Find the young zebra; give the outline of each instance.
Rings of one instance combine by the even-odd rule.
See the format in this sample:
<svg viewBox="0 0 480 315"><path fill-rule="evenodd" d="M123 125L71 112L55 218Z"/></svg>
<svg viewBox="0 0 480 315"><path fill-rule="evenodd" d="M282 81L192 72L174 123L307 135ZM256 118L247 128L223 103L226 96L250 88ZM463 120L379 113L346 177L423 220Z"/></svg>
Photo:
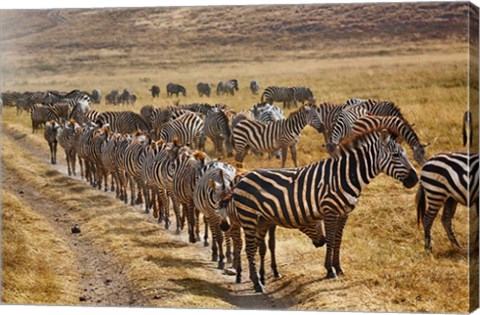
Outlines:
<svg viewBox="0 0 480 315"><path fill-rule="evenodd" d="M471 219L474 212L478 219L479 196L478 192L479 184L479 155L465 152L450 152L448 153L440 153L432 157L423 165L420 177L420 185L416 196L417 210L417 217L418 223L422 223L424 227L425 243L425 248L428 252L432 250L431 241L431 228L439 210L443 205L442 223L445 230L452 245L456 247L461 247L455 237L452 227L452 221L458 203L471 207Z"/></svg>
<svg viewBox="0 0 480 315"><path fill-rule="evenodd" d="M160 138L165 142L172 142L174 138L177 138L180 144L188 145L194 149L199 148L203 148L205 143L204 128L204 122L202 118L197 114L193 112L189 112L180 116L176 119L166 123L163 127L160 133Z"/></svg>
<svg viewBox="0 0 480 315"><path fill-rule="evenodd" d="M51 159L51 164L56 164L57 146L59 138L59 135L62 131L62 126L55 121L53 120L51 121L50 121L45 124L44 135L45 140L47 141L50 149Z"/></svg>
<svg viewBox="0 0 480 315"><path fill-rule="evenodd" d="M167 97L171 97L174 93L175 94L177 98L179 94L182 94L185 98L186 94L186 88L181 85L173 83L170 83L166 85Z"/></svg>
<svg viewBox="0 0 480 315"><path fill-rule="evenodd" d="M400 181L409 189L419 181L417 175L404 150L396 140L398 133L394 130L381 129L381 131L371 130L347 140L340 148L336 156L300 168L290 169L260 169L246 174L237 184L233 190L233 201L245 234L247 256L249 263L250 278L257 292L263 292L263 286L259 281L255 264L255 256L257 249L256 236L258 232L256 218L260 215L266 222L288 228L298 228L325 220L327 250L325 264L328 279L344 273L340 266L340 248L343 230L349 214L355 207L363 187L382 172Z"/></svg>
<svg viewBox="0 0 480 315"><path fill-rule="evenodd" d="M234 96L235 91L239 91L238 80L234 79L226 81L220 81L217 85L217 90L216 88L217 95L225 95L225 94L229 95Z"/></svg>
<svg viewBox="0 0 480 315"><path fill-rule="evenodd" d="M107 124L109 125L112 132L125 133L132 133L140 130L143 132L149 132L150 128L149 124L138 114L131 111L123 111L119 112L104 112L100 113L95 121L96 124L100 126Z"/></svg>
<svg viewBox="0 0 480 315"><path fill-rule="evenodd" d="M261 102L266 102L272 104L275 102L283 102L283 108L297 107L297 102L294 95L294 89L286 87L272 86L266 88L262 94L261 98Z"/></svg>
<svg viewBox="0 0 480 315"><path fill-rule="evenodd" d="M228 118L224 111L219 109L215 108L208 113L205 117L204 122L204 132L205 136L209 138L213 141L216 153L222 156L223 154L223 142L226 148L228 158L233 156L233 149L231 141L231 134L230 123Z"/></svg>
<svg viewBox="0 0 480 315"><path fill-rule="evenodd" d="M199 82L201 83L198 83L196 87L197 87L197 91L200 97L204 96L209 97L210 97L211 93L211 88L209 84L207 83Z"/></svg>
<svg viewBox="0 0 480 315"><path fill-rule="evenodd" d="M233 130L233 138L234 146L237 152L235 159L241 168L245 156L250 148L259 152L272 152L282 149L282 167L285 166L287 151L289 148L295 166L297 166L296 147L299 140L301 131L308 124L320 132L322 125L318 118L315 108L311 106L303 106L296 111L292 113L285 119L279 120L266 124L261 122L244 119L237 123Z"/></svg>

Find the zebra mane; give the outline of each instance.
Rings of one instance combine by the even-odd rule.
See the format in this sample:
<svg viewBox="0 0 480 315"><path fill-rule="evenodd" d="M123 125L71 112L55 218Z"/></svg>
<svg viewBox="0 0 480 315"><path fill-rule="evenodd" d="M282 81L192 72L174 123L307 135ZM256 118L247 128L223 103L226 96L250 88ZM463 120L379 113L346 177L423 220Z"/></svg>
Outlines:
<svg viewBox="0 0 480 315"><path fill-rule="evenodd" d="M365 138L373 133L383 130L387 130L396 140L401 138L398 130L389 126L377 125L365 130L360 133L355 133L342 139L339 145L339 149L334 156L338 156L338 153L342 151L346 151L357 146L362 143Z"/></svg>

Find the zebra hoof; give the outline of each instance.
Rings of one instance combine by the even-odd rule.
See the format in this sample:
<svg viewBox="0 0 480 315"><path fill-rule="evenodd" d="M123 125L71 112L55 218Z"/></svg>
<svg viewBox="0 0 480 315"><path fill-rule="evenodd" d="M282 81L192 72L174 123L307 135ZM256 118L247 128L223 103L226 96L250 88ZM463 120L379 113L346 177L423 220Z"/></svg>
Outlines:
<svg viewBox="0 0 480 315"><path fill-rule="evenodd" d="M258 285L254 285L255 292L259 293L263 293L265 292L264 287L260 284L256 284Z"/></svg>
<svg viewBox="0 0 480 315"><path fill-rule="evenodd" d="M189 238L189 242L192 243L196 243L197 241L197 240L194 236L190 236Z"/></svg>
<svg viewBox="0 0 480 315"><path fill-rule="evenodd" d="M212 254L212 261L217 261L218 259L218 255L216 254Z"/></svg>
<svg viewBox="0 0 480 315"><path fill-rule="evenodd" d="M329 279L335 279L336 277L336 276L335 272L331 271L330 270L327 274L326 278Z"/></svg>
<svg viewBox="0 0 480 315"><path fill-rule="evenodd" d="M209 245L209 243L206 239L203 244L204 247L208 247Z"/></svg>
<svg viewBox="0 0 480 315"><path fill-rule="evenodd" d="M217 269L222 270L225 268L225 263L222 261L221 260L218 264Z"/></svg>
<svg viewBox="0 0 480 315"><path fill-rule="evenodd" d="M277 279L278 279L282 278L282 275L277 271L275 272L274 273L274 278Z"/></svg>
<svg viewBox="0 0 480 315"><path fill-rule="evenodd" d="M181 234L181 230L177 228L176 232L175 233L176 235L180 235Z"/></svg>
<svg viewBox="0 0 480 315"><path fill-rule="evenodd" d="M236 278L236 282L237 284L241 284L242 281L241 276L237 275Z"/></svg>

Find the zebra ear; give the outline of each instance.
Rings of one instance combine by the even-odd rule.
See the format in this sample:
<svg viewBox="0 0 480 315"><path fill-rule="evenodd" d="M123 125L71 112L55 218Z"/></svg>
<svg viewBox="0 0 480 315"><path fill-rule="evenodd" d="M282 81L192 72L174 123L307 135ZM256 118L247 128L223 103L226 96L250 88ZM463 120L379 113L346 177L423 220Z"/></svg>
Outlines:
<svg viewBox="0 0 480 315"><path fill-rule="evenodd" d="M390 134L388 130L386 129L382 129L381 132L381 139L384 144L387 144L390 138Z"/></svg>

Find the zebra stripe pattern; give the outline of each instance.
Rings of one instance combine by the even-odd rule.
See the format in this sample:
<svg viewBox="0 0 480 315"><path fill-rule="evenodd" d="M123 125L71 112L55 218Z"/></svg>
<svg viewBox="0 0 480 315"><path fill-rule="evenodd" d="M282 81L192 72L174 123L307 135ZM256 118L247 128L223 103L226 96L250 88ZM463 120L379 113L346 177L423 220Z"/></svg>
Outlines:
<svg viewBox="0 0 480 315"><path fill-rule="evenodd" d="M312 103L316 100L315 99L312 92L310 89L311 88L294 86L290 88L294 89L293 90L294 98L296 102L301 102L304 106L305 102Z"/></svg>
<svg viewBox="0 0 480 315"><path fill-rule="evenodd" d="M266 88L261 97L261 102L266 102L272 104L275 102L283 102L283 108L297 107L297 101L295 100L294 91L293 89L288 87L271 86Z"/></svg>
<svg viewBox="0 0 480 315"><path fill-rule="evenodd" d="M62 128L62 126L55 121L51 120L53 121L50 121L45 124L44 135L45 140L47 141L50 149L51 160L51 164L56 164L57 147L59 136L61 132Z"/></svg>
<svg viewBox="0 0 480 315"><path fill-rule="evenodd" d="M60 133L58 143L59 141L60 146L64 149L66 158L67 164L68 175L72 175L76 176L76 154L74 144L76 133L77 128L81 127L73 120L68 121L70 122L65 123L64 127Z"/></svg>
<svg viewBox="0 0 480 315"><path fill-rule="evenodd" d="M42 125L43 125L49 121L53 120L58 121L59 119L58 113L51 107L47 105L38 104L34 104L31 109L30 112L31 119L32 125L32 133Z"/></svg>
<svg viewBox="0 0 480 315"><path fill-rule="evenodd" d="M150 128L148 124L140 115L135 113L131 111L122 111L120 112L103 112L99 114L95 121L95 123L101 126L108 124L112 132L125 133L131 133L135 132L139 130L143 132L149 132Z"/></svg>
<svg viewBox="0 0 480 315"><path fill-rule="evenodd" d="M214 109L207 114L204 121L204 132L205 136L209 138L213 141L215 149L220 156L224 155L223 154L223 142L226 148L228 158L233 156L233 149L231 141L231 132L230 127L229 120L224 111L218 109Z"/></svg>
<svg viewBox="0 0 480 315"><path fill-rule="evenodd" d="M195 149L196 148L203 148L204 142L205 142L203 130L204 130L204 124L203 119L199 117L196 113L190 112L185 114L184 114L176 119L165 124L162 129L160 133L160 138L165 142L172 142L176 137L181 144L188 145Z"/></svg>
<svg viewBox="0 0 480 315"><path fill-rule="evenodd" d="M239 90L238 81L239 80L233 79L232 80L224 81L220 81L217 85L217 95L225 95L225 94L229 95L234 96L235 92Z"/></svg>
<svg viewBox="0 0 480 315"><path fill-rule="evenodd" d="M343 230L349 214L354 208L362 191L362 187L366 185L375 177L382 172L400 181L409 189L418 182L417 174L408 159L403 148L395 141L398 134L384 129L380 132L373 130L353 138L348 145L343 145L337 156L304 167L293 169L268 169L252 171L239 181L233 191L233 201L245 234L247 256L249 263L250 278L257 292L263 292L263 286L259 281L255 265L257 222L258 213L269 223L288 228L296 228L312 224L324 219L325 221L327 250L325 264L328 278L335 277L334 267L337 275L343 273L340 264L340 248Z"/></svg>
<svg viewBox="0 0 480 315"><path fill-rule="evenodd" d="M465 152L449 152L447 153L440 153L432 157L423 165L420 177L420 183L416 197L418 222L423 224L425 241L425 249L431 252L431 228L438 212L443 206L442 223L445 230L452 245L456 247L460 247L452 228L452 221L458 203L467 206L473 206L476 210L476 216L478 217L479 196L478 192L479 184L479 155Z"/></svg>
<svg viewBox="0 0 480 315"><path fill-rule="evenodd" d="M245 119L239 122L233 129L233 135L234 145L237 152L235 159L241 168L245 156L250 148L259 152L273 152L282 148L282 167L284 167L286 162L287 150L290 149L294 165L297 166L296 149L297 142L299 141L300 133L307 124L309 124L316 129L320 131L321 125L314 107L308 106L303 106L295 112L290 114L288 118L276 121L266 124L261 122Z"/></svg>

